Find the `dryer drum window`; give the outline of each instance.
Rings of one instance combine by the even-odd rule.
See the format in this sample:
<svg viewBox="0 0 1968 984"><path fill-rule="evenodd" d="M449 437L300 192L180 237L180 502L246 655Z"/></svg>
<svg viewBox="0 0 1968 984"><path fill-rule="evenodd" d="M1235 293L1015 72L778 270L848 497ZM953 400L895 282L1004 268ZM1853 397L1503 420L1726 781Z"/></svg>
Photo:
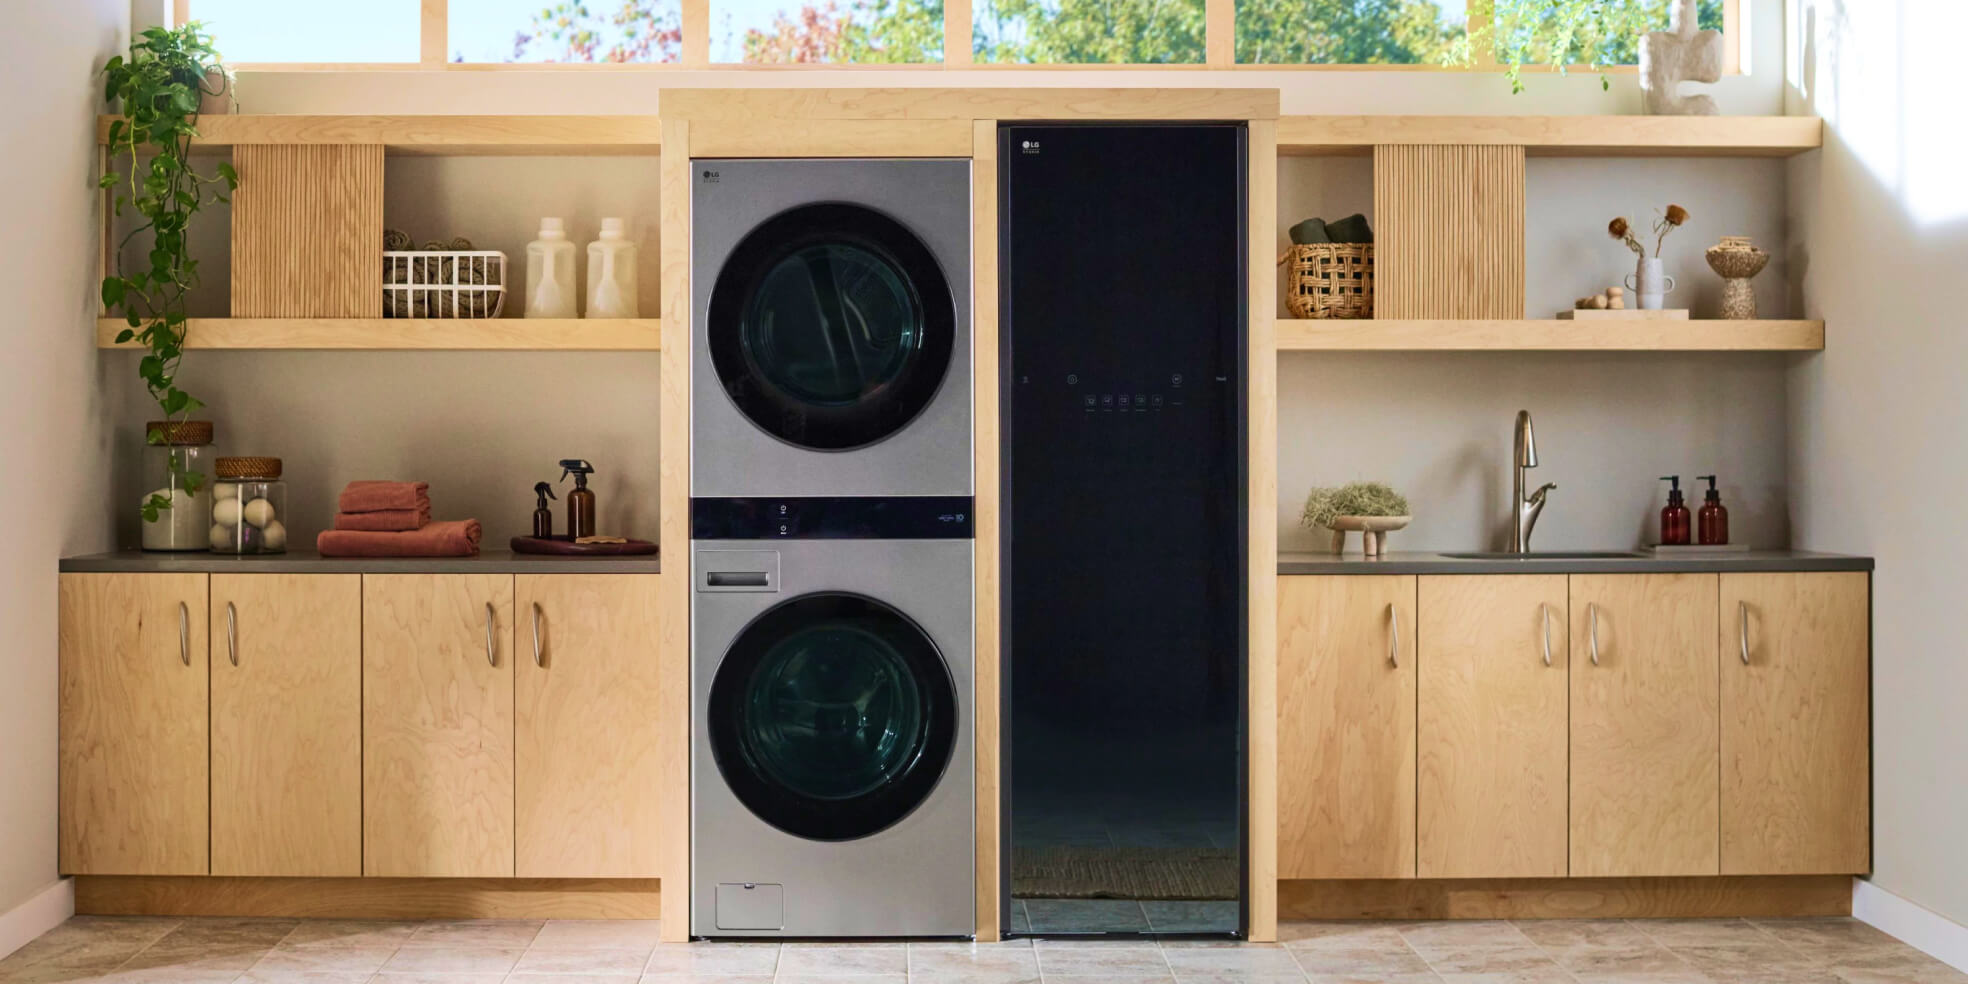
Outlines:
<svg viewBox="0 0 1968 984"><path fill-rule="evenodd" d="M789 209L758 225L742 240L718 272L709 305L707 331L712 362L727 394L751 422L783 441L815 450L846 450L871 445L901 430L931 402L948 371L954 343L955 308L948 282L929 248L903 225L873 209L844 203L821 203Z"/></svg>
<svg viewBox="0 0 1968 984"><path fill-rule="evenodd" d="M908 815L933 792L952 756L956 735L957 704L953 681L939 651L919 626L894 608L860 595L825 593L794 598L763 613L740 633L722 660L712 682L708 720L713 756L720 773L737 798L760 819L796 836L833 841L857 839L885 830Z"/></svg>

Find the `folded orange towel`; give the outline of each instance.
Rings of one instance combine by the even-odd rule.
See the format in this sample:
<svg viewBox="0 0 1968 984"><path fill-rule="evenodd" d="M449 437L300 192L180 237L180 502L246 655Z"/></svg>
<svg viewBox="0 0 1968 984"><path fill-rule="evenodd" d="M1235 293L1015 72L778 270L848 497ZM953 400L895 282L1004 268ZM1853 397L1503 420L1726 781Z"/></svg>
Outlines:
<svg viewBox="0 0 1968 984"><path fill-rule="evenodd" d="M348 531L400 532L419 530L431 522L431 513L427 502L422 508L350 513L337 513L332 529Z"/></svg>
<svg viewBox="0 0 1968 984"><path fill-rule="evenodd" d="M408 509L429 509L428 484L423 482L364 481L350 481L339 497L339 511L343 513L358 513Z"/></svg>
<svg viewBox="0 0 1968 984"><path fill-rule="evenodd" d="M480 523L474 519L433 522L419 530L398 532L343 530L322 531L317 538L317 549L323 557L444 557L477 556L482 533Z"/></svg>

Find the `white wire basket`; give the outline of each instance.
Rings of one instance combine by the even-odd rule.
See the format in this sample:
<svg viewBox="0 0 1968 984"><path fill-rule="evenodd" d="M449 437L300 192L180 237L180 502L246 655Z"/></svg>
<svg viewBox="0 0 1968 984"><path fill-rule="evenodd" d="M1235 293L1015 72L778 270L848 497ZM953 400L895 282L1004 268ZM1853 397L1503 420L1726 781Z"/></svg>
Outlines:
<svg viewBox="0 0 1968 984"><path fill-rule="evenodd" d="M499 251L453 251L409 250L384 252L384 316L396 318L497 318L501 313L506 290L506 255Z"/></svg>

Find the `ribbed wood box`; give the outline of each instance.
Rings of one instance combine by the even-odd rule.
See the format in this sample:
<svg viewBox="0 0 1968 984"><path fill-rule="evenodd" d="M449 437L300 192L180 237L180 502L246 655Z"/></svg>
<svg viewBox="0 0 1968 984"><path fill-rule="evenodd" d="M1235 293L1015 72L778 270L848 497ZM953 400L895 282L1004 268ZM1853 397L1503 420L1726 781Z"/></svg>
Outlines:
<svg viewBox="0 0 1968 984"><path fill-rule="evenodd" d="M1374 149L1376 252L1374 317L1382 319L1522 319L1525 315L1525 154L1522 146L1471 146L1383 145Z"/></svg>
<svg viewBox="0 0 1968 984"><path fill-rule="evenodd" d="M246 145L235 146L233 155L240 182L232 201L230 314L235 318L276 317L305 318L376 318L382 315L382 265L384 152L382 145Z"/></svg>

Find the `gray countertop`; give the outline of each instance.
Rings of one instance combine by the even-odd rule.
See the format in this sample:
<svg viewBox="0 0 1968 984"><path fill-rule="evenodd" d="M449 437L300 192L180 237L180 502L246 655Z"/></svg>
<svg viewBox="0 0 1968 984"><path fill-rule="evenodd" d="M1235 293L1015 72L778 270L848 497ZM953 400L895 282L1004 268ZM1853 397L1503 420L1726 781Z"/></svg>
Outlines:
<svg viewBox="0 0 1968 984"><path fill-rule="evenodd" d="M193 552L174 553L127 551L66 558L59 563L61 573L631 573L660 573L660 555L580 557L516 554L508 550L483 550L478 557L440 558L325 558L312 551L292 551L282 554L243 556Z"/></svg>
<svg viewBox="0 0 1968 984"><path fill-rule="evenodd" d="M1648 552L1631 557L1608 558L1464 559L1431 552L1396 552L1372 559L1358 554L1336 555L1328 553L1280 552L1278 562L1279 575L1378 574L1611 573L1760 572L1873 571L1872 558L1779 549L1701 555L1656 556Z"/></svg>

